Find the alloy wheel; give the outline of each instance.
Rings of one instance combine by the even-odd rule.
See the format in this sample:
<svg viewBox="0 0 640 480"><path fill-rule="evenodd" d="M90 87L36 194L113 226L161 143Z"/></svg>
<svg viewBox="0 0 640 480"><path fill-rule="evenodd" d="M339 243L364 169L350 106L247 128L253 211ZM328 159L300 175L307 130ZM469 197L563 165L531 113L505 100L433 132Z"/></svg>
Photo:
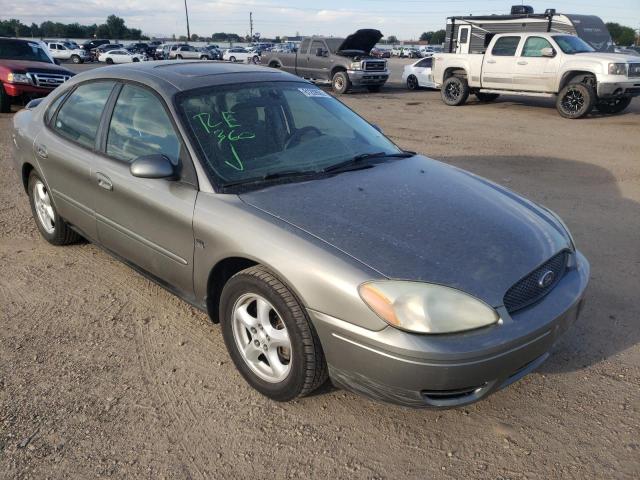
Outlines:
<svg viewBox="0 0 640 480"><path fill-rule="evenodd" d="M43 228L47 233L52 234L55 230L55 215L46 186L39 180L34 184L33 193L35 209L37 214L38 220Z"/></svg>
<svg viewBox="0 0 640 480"><path fill-rule="evenodd" d="M292 357L291 353L292 345L286 326L281 316L269 301L256 293L247 293L238 298L233 307L232 316L232 326L233 336L241 356L249 368L259 377L263 380L270 383L277 383L283 381L290 372Z"/></svg>
<svg viewBox="0 0 640 480"><path fill-rule="evenodd" d="M445 96L452 101L456 100L460 97L461 93L461 89L459 84L452 82L450 82L446 87L445 92Z"/></svg>
<svg viewBox="0 0 640 480"><path fill-rule="evenodd" d="M578 112L583 107L585 103L585 99L583 94L577 89L574 88L567 91L561 102L562 108L568 113L572 114Z"/></svg>

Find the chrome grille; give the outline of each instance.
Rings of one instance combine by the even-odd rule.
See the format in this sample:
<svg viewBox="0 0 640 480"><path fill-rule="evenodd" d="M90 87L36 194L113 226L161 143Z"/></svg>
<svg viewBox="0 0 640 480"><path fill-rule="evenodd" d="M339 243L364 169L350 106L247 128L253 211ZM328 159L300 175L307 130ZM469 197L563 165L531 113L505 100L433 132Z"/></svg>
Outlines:
<svg viewBox="0 0 640 480"><path fill-rule="evenodd" d="M364 70L369 71L384 71L385 69L385 63L383 62L376 62L368 61L366 62L365 63Z"/></svg>
<svg viewBox="0 0 640 480"><path fill-rule="evenodd" d="M54 88L62 84L72 77L68 75L58 74L38 72L29 72L27 74L35 86L47 88Z"/></svg>
<svg viewBox="0 0 640 480"><path fill-rule="evenodd" d="M632 63L628 65L628 76L631 78L640 78L640 63Z"/></svg>
<svg viewBox="0 0 640 480"><path fill-rule="evenodd" d="M504 304L508 312L511 313L530 305L541 299L551 291L564 274L567 262L568 253L564 251L556 255L512 286L507 292L504 297ZM548 284L542 284L541 280L547 272L553 272L553 280Z"/></svg>

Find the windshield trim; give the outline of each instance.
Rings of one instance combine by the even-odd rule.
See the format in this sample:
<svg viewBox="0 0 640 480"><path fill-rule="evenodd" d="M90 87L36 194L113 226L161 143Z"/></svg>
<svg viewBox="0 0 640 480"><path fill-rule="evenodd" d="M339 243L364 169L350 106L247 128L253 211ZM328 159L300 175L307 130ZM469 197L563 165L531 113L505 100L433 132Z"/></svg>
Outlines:
<svg viewBox="0 0 640 480"><path fill-rule="evenodd" d="M176 119L183 133L183 137L194 154L192 156L193 160L198 162L200 168L204 173L209 181L215 193L224 194L232 193L237 194L242 190L265 188L276 184L287 183L325 178L331 175L321 171L316 175L309 174L307 179L286 177L270 179L257 183L240 184L231 186L225 186L230 182L226 182L216 174L211 168L207 168L206 154L202 149L193 129L190 127L188 119L180 103L185 97L209 90L213 87L222 87L241 84L244 88L272 83L287 83L306 88L319 88L313 83L296 77L292 78L280 77L273 79L249 82L239 82L231 80L220 84L208 85L180 91L173 95L171 105L175 113ZM395 142L383 134L385 139L399 150L397 152L405 152ZM347 105L341 102L342 106L364 120L364 118Z"/></svg>

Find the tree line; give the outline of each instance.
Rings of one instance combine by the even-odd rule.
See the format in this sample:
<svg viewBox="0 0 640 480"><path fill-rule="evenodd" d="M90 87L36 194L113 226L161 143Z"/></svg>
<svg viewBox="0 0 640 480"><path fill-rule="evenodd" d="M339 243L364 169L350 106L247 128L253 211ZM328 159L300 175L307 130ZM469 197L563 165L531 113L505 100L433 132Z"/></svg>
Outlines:
<svg viewBox="0 0 640 480"><path fill-rule="evenodd" d="M78 23L65 24L60 22L45 21L39 25L35 23L28 25L23 24L20 20L15 19L5 20L0 20L0 36L8 36L42 38L93 38L139 40L149 39L143 35L141 29L128 28L123 19L115 15L110 15L103 24L82 25Z"/></svg>

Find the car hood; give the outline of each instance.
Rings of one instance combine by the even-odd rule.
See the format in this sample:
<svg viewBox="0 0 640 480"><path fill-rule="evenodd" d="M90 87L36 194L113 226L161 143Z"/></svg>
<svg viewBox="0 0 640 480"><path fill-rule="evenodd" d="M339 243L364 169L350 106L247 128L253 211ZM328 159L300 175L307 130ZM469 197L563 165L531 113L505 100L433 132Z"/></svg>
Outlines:
<svg viewBox="0 0 640 480"><path fill-rule="evenodd" d="M63 74L73 76L74 73L65 68L52 63L34 61L18 60L12 60L0 59L0 67L4 67L15 72L32 72L55 73Z"/></svg>
<svg viewBox="0 0 640 480"><path fill-rule="evenodd" d="M347 172L324 179L278 185L239 195L244 202L289 223L318 238L390 278L430 282L454 287L471 294L494 306L502 305L504 294L513 284L570 244L562 226L544 209L508 190L467 172L421 156L416 156L409 159L395 160L368 169Z"/></svg>
<svg viewBox="0 0 640 480"><path fill-rule="evenodd" d="M605 62L618 63L640 63L640 57L627 54L604 52L590 52L586 53L581 53L568 56L571 58L576 58L582 60L592 60Z"/></svg>
<svg viewBox="0 0 640 480"><path fill-rule="evenodd" d="M359 50L365 52L369 52L380 40L383 36L379 30L371 29L361 29L345 38L337 51L352 50Z"/></svg>

